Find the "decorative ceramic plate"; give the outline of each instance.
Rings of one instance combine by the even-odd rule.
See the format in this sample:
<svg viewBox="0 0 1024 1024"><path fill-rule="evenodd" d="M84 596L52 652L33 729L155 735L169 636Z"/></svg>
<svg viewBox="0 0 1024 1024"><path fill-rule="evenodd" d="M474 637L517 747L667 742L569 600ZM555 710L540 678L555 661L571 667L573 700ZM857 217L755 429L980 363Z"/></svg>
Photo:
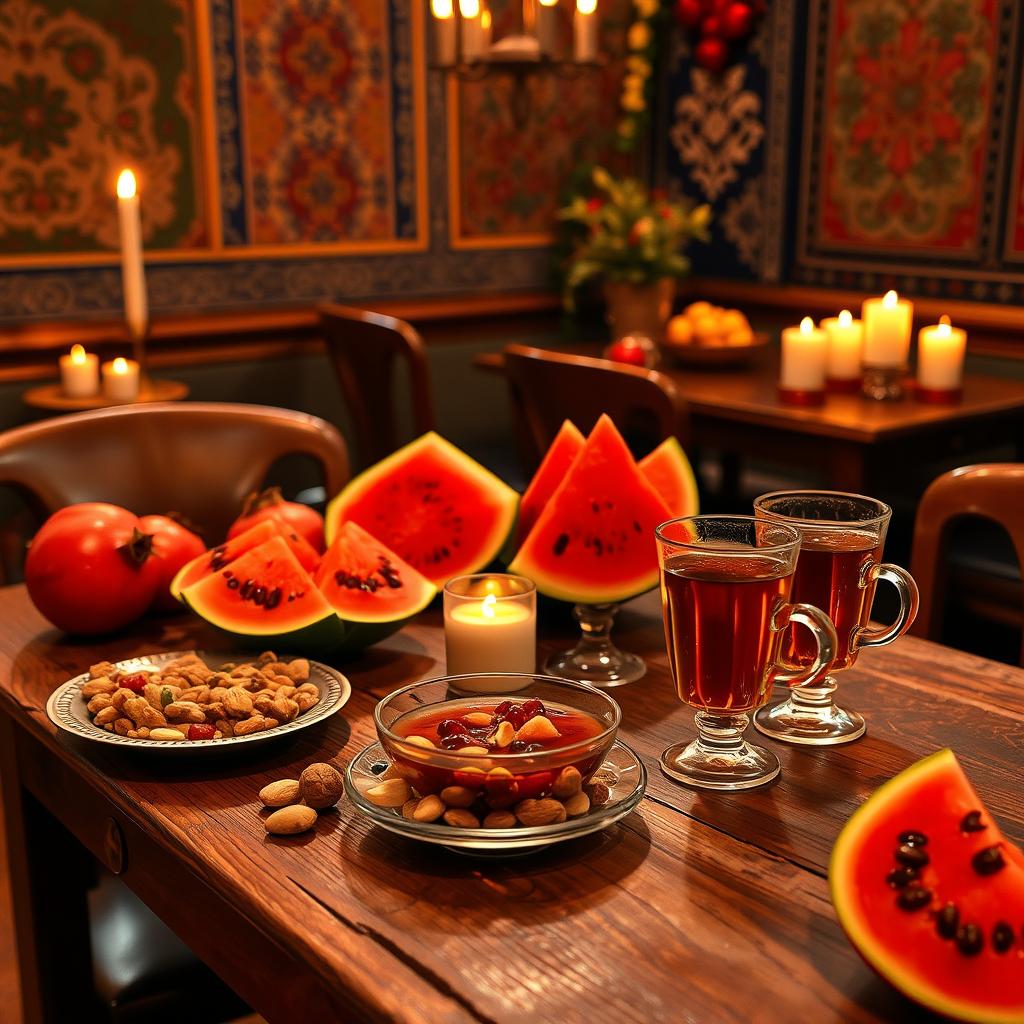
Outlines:
<svg viewBox="0 0 1024 1024"><path fill-rule="evenodd" d="M443 824L419 822L402 817L400 809L379 808L364 796L365 791L378 783L380 775L390 763L380 742L373 743L354 758L345 772L346 793L359 811L380 826L401 836L447 847L462 853L508 855L525 852L602 830L630 813L643 797L647 781L646 770L636 754L626 745L617 740L593 778L609 787L608 801L582 816L568 819L564 823L534 827L518 827L509 829L457 828Z"/></svg>
<svg viewBox="0 0 1024 1024"><path fill-rule="evenodd" d="M751 343L746 345L700 345L692 343L681 345L662 344L661 351L664 359L670 363L694 366L737 366L748 362L754 355L768 345L771 339L767 333L755 332Z"/></svg>
<svg viewBox="0 0 1024 1024"><path fill-rule="evenodd" d="M212 740L172 742L127 737L107 731L93 723L80 689L89 679L89 673L84 673L63 684L51 694L46 706L47 715L59 729L79 737L124 748L157 750L172 754L206 752L236 748L241 745L271 742L281 736L294 733L322 721L337 712L351 697L351 685L345 676L318 662L310 661L310 681L318 687L321 696L316 704L294 720L270 730L243 736ZM196 653L213 669L228 661L238 662L252 659L253 655L234 652L213 652L200 650L157 653L115 663L116 668L129 672L151 672L187 654ZM282 656L281 661L290 661L289 657Z"/></svg>

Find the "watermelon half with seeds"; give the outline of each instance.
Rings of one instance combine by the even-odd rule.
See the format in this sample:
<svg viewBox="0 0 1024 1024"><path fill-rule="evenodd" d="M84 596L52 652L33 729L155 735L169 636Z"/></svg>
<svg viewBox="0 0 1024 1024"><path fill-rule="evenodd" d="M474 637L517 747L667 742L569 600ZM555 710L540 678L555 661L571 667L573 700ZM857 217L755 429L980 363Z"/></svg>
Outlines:
<svg viewBox="0 0 1024 1024"><path fill-rule="evenodd" d="M654 527L672 517L670 510L638 468L628 448L608 415L600 418L511 563L510 571L532 579L541 593L553 598L583 604L604 604L625 601L658 585L658 566Z"/></svg>
<svg viewBox="0 0 1024 1024"><path fill-rule="evenodd" d="M346 522L355 522L438 588L453 577L481 570L495 559L515 524L520 495L500 479L435 432L428 432L354 478L328 505L325 520L327 540L331 545Z"/></svg>

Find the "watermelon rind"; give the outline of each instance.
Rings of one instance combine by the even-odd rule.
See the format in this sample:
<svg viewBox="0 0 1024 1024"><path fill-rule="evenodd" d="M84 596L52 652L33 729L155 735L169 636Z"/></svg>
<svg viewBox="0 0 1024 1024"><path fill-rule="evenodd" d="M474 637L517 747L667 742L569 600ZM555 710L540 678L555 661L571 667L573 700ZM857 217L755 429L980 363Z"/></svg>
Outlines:
<svg viewBox="0 0 1024 1024"><path fill-rule="evenodd" d="M638 468L666 504L673 517L691 516L699 514L699 490L694 470L678 439L673 436L666 439L638 463Z"/></svg>
<svg viewBox="0 0 1024 1024"><path fill-rule="evenodd" d="M487 469L433 430L404 446L354 478L328 504L325 517L325 529L328 546L333 543L343 523L350 518L348 511L390 477L414 465L417 457L425 453L446 464L446 469L486 496L494 511L494 521L475 550L466 550L461 559L442 575L432 575L419 569L437 587L453 577L478 571L495 560L515 525L520 495ZM370 523L359 522L405 560L416 566L415 559L390 537L381 535ZM475 509L464 510L471 515Z"/></svg>
<svg viewBox="0 0 1024 1024"><path fill-rule="evenodd" d="M1005 1007L983 1006L944 992L914 971L903 966L891 948L875 938L858 901L858 893L849 881L855 877L856 860L862 849L863 837L890 818L894 808L916 792L922 782L934 775L948 775L971 796L976 807L983 807L952 750L945 748L918 761L885 783L855 811L841 831L832 850L829 866L830 895L841 926L858 952L873 969L909 998L925 1007L969 1024L1020 1024L1024 1019L1024 988L1018 1005Z"/></svg>

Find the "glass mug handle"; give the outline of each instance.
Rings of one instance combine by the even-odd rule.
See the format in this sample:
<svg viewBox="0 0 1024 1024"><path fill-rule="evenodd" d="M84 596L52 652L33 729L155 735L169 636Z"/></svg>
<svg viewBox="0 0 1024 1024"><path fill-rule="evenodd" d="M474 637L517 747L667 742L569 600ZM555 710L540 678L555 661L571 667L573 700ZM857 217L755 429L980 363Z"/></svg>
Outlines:
<svg viewBox="0 0 1024 1024"><path fill-rule="evenodd" d="M902 568L890 563L868 562L862 572L860 586L865 589L881 579L892 583L896 588L900 598L900 612L892 625L873 630L863 627L857 628L854 632L851 643L851 651L855 652L861 648L884 646L894 641L908 630L916 617L919 601L919 593L916 583L908 572Z"/></svg>
<svg viewBox="0 0 1024 1024"><path fill-rule="evenodd" d="M804 603L781 605L772 616L772 630L781 630L792 624L802 624L815 635L818 647L814 661L808 666L802 667L776 666L772 674L772 683L796 687L812 685L827 675L835 659L838 643L836 632L830 619L817 607Z"/></svg>

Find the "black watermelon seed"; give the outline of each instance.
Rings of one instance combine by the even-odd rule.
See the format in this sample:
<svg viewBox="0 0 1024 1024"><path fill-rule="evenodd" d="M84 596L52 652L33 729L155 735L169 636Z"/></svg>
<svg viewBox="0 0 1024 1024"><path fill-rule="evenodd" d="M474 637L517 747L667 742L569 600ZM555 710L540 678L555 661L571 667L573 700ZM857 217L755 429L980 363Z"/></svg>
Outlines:
<svg viewBox="0 0 1024 1024"><path fill-rule="evenodd" d="M553 546L553 554L556 556L560 556L565 552L570 540L568 533L562 533L557 538Z"/></svg>
<svg viewBox="0 0 1024 1024"><path fill-rule="evenodd" d="M901 890L897 898L897 904L903 911L916 911L928 905L932 899L932 891L919 886L910 886Z"/></svg>
<svg viewBox="0 0 1024 1024"><path fill-rule="evenodd" d="M1005 867L1006 863L999 845L995 845L983 849L974 855L971 862L976 873L983 876L988 876L996 873Z"/></svg>
<svg viewBox="0 0 1024 1024"><path fill-rule="evenodd" d="M231 577L227 579L227 584L228 588L234 590L240 588L240 582L236 577Z"/></svg>
<svg viewBox="0 0 1024 1024"><path fill-rule="evenodd" d="M899 847L895 854L896 860L903 864L915 867L921 867L929 863L929 855L921 847L904 844Z"/></svg>
<svg viewBox="0 0 1024 1024"><path fill-rule="evenodd" d="M916 868L904 865L896 868L890 872L886 877L887 884L892 888L901 889L905 887L918 878L919 873Z"/></svg>
<svg viewBox="0 0 1024 1024"><path fill-rule="evenodd" d="M927 836L922 833L914 831L904 831L898 837L898 842L905 845L919 847L927 845L928 841Z"/></svg>
<svg viewBox="0 0 1024 1024"><path fill-rule="evenodd" d="M987 825L981 822L981 811L975 810L966 814L963 818L960 824L960 830L967 833L971 833L981 831L987 828Z"/></svg>
<svg viewBox="0 0 1024 1024"><path fill-rule="evenodd" d="M952 903L948 903L936 914L936 928L939 935L945 939L954 939L957 933L959 922L959 912L956 906Z"/></svg>
<svg viewBox="0 0 1024 1024"><path fill-rule="evenodd" d="M973 924L964 924L958 928L955 939L958 950L965 956L974 956L981 952L984 946L984 937L979 927Z"/></svg>
<svg viewBox="0 0 1024 1024"><path fill-rule="evenodd" d="M992 940L992 945L994 950L998 953L1006 953L1014 943L1015 937L1012 926L1005 922L999 922L993 927Z"/></svg>

